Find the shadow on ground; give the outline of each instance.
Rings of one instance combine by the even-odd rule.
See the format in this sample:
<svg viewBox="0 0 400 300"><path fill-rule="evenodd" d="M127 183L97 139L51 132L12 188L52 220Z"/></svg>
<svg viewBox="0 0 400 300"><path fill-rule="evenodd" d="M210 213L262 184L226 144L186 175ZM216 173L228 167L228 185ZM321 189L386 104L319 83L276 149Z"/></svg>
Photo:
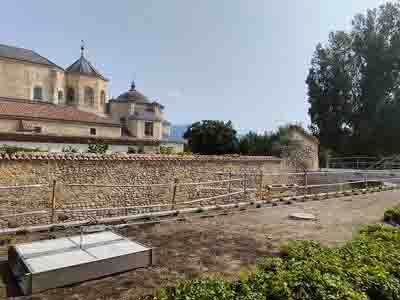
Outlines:
<svg viewBox="0 0 400 300"><path fill-rule="evenodd" d="M0 296L1 297L18 297L23 296L22 292L18 286L17 283L12 274L7 261L5 260L0 262L0 278L1 282L0 284L4 287L2 292L3 292Z"/></svg>

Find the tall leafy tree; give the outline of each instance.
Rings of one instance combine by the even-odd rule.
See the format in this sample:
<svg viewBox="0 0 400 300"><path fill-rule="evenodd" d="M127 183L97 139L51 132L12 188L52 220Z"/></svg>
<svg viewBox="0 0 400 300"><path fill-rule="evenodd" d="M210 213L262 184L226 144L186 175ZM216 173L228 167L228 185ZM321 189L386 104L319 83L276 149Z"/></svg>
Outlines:
<svg viewBox="0 0 400 300"><path fill-rule="evenodd" d="M248 155L262 156L267 155L281 156L283 147L288 145L290 140L289 135L290 127L293 125L290 124L280 127L275 131L269 132L271 133L266 132L259 134L251 131L245 135L240 138L239 145L239 151L241 154Z"/></svg>
<svg viewBox="0 0 400 300"><path fill-rule="evenodd" d="M386 154L400 151L400 122L392 122L400 117L400 3L385 3L377 9L368 10L365 14L356 15L352 23L352 28L350 32L339 32L331 33L326 46L318 45L313 56L307 80L309 109L312 124L311 129L320 139L322 147L331 149L335 152L342 154Z"/></svg>
<svg viewBox="0 0 400 300"><path fill-rule="evenodd" d="M240 138L239 147L239 153L246 155L269 155L271 150L271 141L270 136L266 131L262 134L258 134L254 132L250 131L250 132Z"/></svg>
<svg viewBox="0 0 400 300"><path fill-rule="evenodd" d="M193 153L213 155L236 153L238 150L238 140L234 129L230 121L227 122L210 120L202 120L204 121L193 123L184 134L184 138L188 141L188 145Z"/></svg>

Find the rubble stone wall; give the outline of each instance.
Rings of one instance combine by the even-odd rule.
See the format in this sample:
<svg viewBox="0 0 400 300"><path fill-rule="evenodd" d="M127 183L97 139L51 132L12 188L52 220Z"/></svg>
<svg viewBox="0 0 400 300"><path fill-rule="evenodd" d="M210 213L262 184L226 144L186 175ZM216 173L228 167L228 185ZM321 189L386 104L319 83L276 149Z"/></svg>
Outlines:
<svg viewBox="0 0 400 300"><path fill-rule="evenodd" d="M143 155L137 155L134 160L119 157L89 156L80 155L72 158L43 156L39 157L23 157L11 159L0 158L0 186L7 186L40 184L45 186L16 189L0 190L0 215L4 215L50 209L53 190L53 182L56 180L55 199L58 221L68 221L81 219L105 217L165 209L169 209L172 205L173 183L175 178L181 183L204 182L228 179L229 174L216 174L231 172L231 179L237 179L244 178L237 173L271 173L284 171L284 164L281 160L274 158L223 158L206 157L196 158ZM211 203L225 203L229 201L238 201L243 195L237 195L227 198L193 204L181 204L184 202L225 194L229 191L233 192L243 190L244 186L242 181L227 183L219 183L200 185L177 186L175 199L176 205L182 207L207 205ZM49 214L14 218L11 223L26 223L33 224L50 222ZM260 183L260 176L248 175L246 187L249 191L249 197ZM288 178L277 176L263 176L263 185L274 183L286 183ZM0 227L9 227L10 218L0 219ZM123 185L150 185L152 184L165 184L165 186L125 187ZM155 205L160 203L166 205L161 207L142 208L137 206ZM94 184L98 186L72 186L68 184ZM103 210L83 211L79 210L99 209ZM110 187L106 185L121 185L117 187Z"/></svg>

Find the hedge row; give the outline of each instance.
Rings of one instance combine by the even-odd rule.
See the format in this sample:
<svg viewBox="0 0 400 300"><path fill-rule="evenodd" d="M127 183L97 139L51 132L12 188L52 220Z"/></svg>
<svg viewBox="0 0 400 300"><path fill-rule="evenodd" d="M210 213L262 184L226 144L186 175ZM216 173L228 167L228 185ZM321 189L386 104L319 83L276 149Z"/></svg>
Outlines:
<svg viewBox="0 0 400 300"><path fill-rule="evenodd" d="M256 271L241 277L238 281L231 282L222 278L202 278L180 283L176 286L157 290L151 299L156 300L199 300L218 299L253 300L270 299L274 300L309 299L327 300L344 299L400 299L400 229L387 225L373 225L365 228L352 240L340 247L332 248L325 247L315 241L294 241L282 246L282 256L264 258L258 262Z"/></svg>

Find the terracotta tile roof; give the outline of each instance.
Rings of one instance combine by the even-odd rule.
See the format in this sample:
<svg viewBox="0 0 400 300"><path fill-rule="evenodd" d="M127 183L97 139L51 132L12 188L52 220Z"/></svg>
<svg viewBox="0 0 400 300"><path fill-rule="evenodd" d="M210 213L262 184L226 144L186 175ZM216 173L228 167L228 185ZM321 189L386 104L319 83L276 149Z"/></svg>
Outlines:
<svg viewBox="0 0 400 300"><path fill-rule="evenodd" d="M217 156L195 155L191 156L171 155L145 154L91 154L87 153L83 154L63 153L32 153L27 152L23 153L12 154L0 153L0 160L75 160L79 161L86 160L100 160L123 161L203 161L201 162L210 161L272 161L281 162L280 158L269 156Z"/></svg>
<svg viewBox="0 0 400 300"><path fill-rule="evenodd" d="M72 106L62 105L58 105L50 103L6 98L0 98L0 117L16 117L20 119L24 118L31 119L41 119L54 120L78 122L89 123L95 123L114 126L119 126L119 123L109 118L99 116L93 113L82 111Z"/></svg>

